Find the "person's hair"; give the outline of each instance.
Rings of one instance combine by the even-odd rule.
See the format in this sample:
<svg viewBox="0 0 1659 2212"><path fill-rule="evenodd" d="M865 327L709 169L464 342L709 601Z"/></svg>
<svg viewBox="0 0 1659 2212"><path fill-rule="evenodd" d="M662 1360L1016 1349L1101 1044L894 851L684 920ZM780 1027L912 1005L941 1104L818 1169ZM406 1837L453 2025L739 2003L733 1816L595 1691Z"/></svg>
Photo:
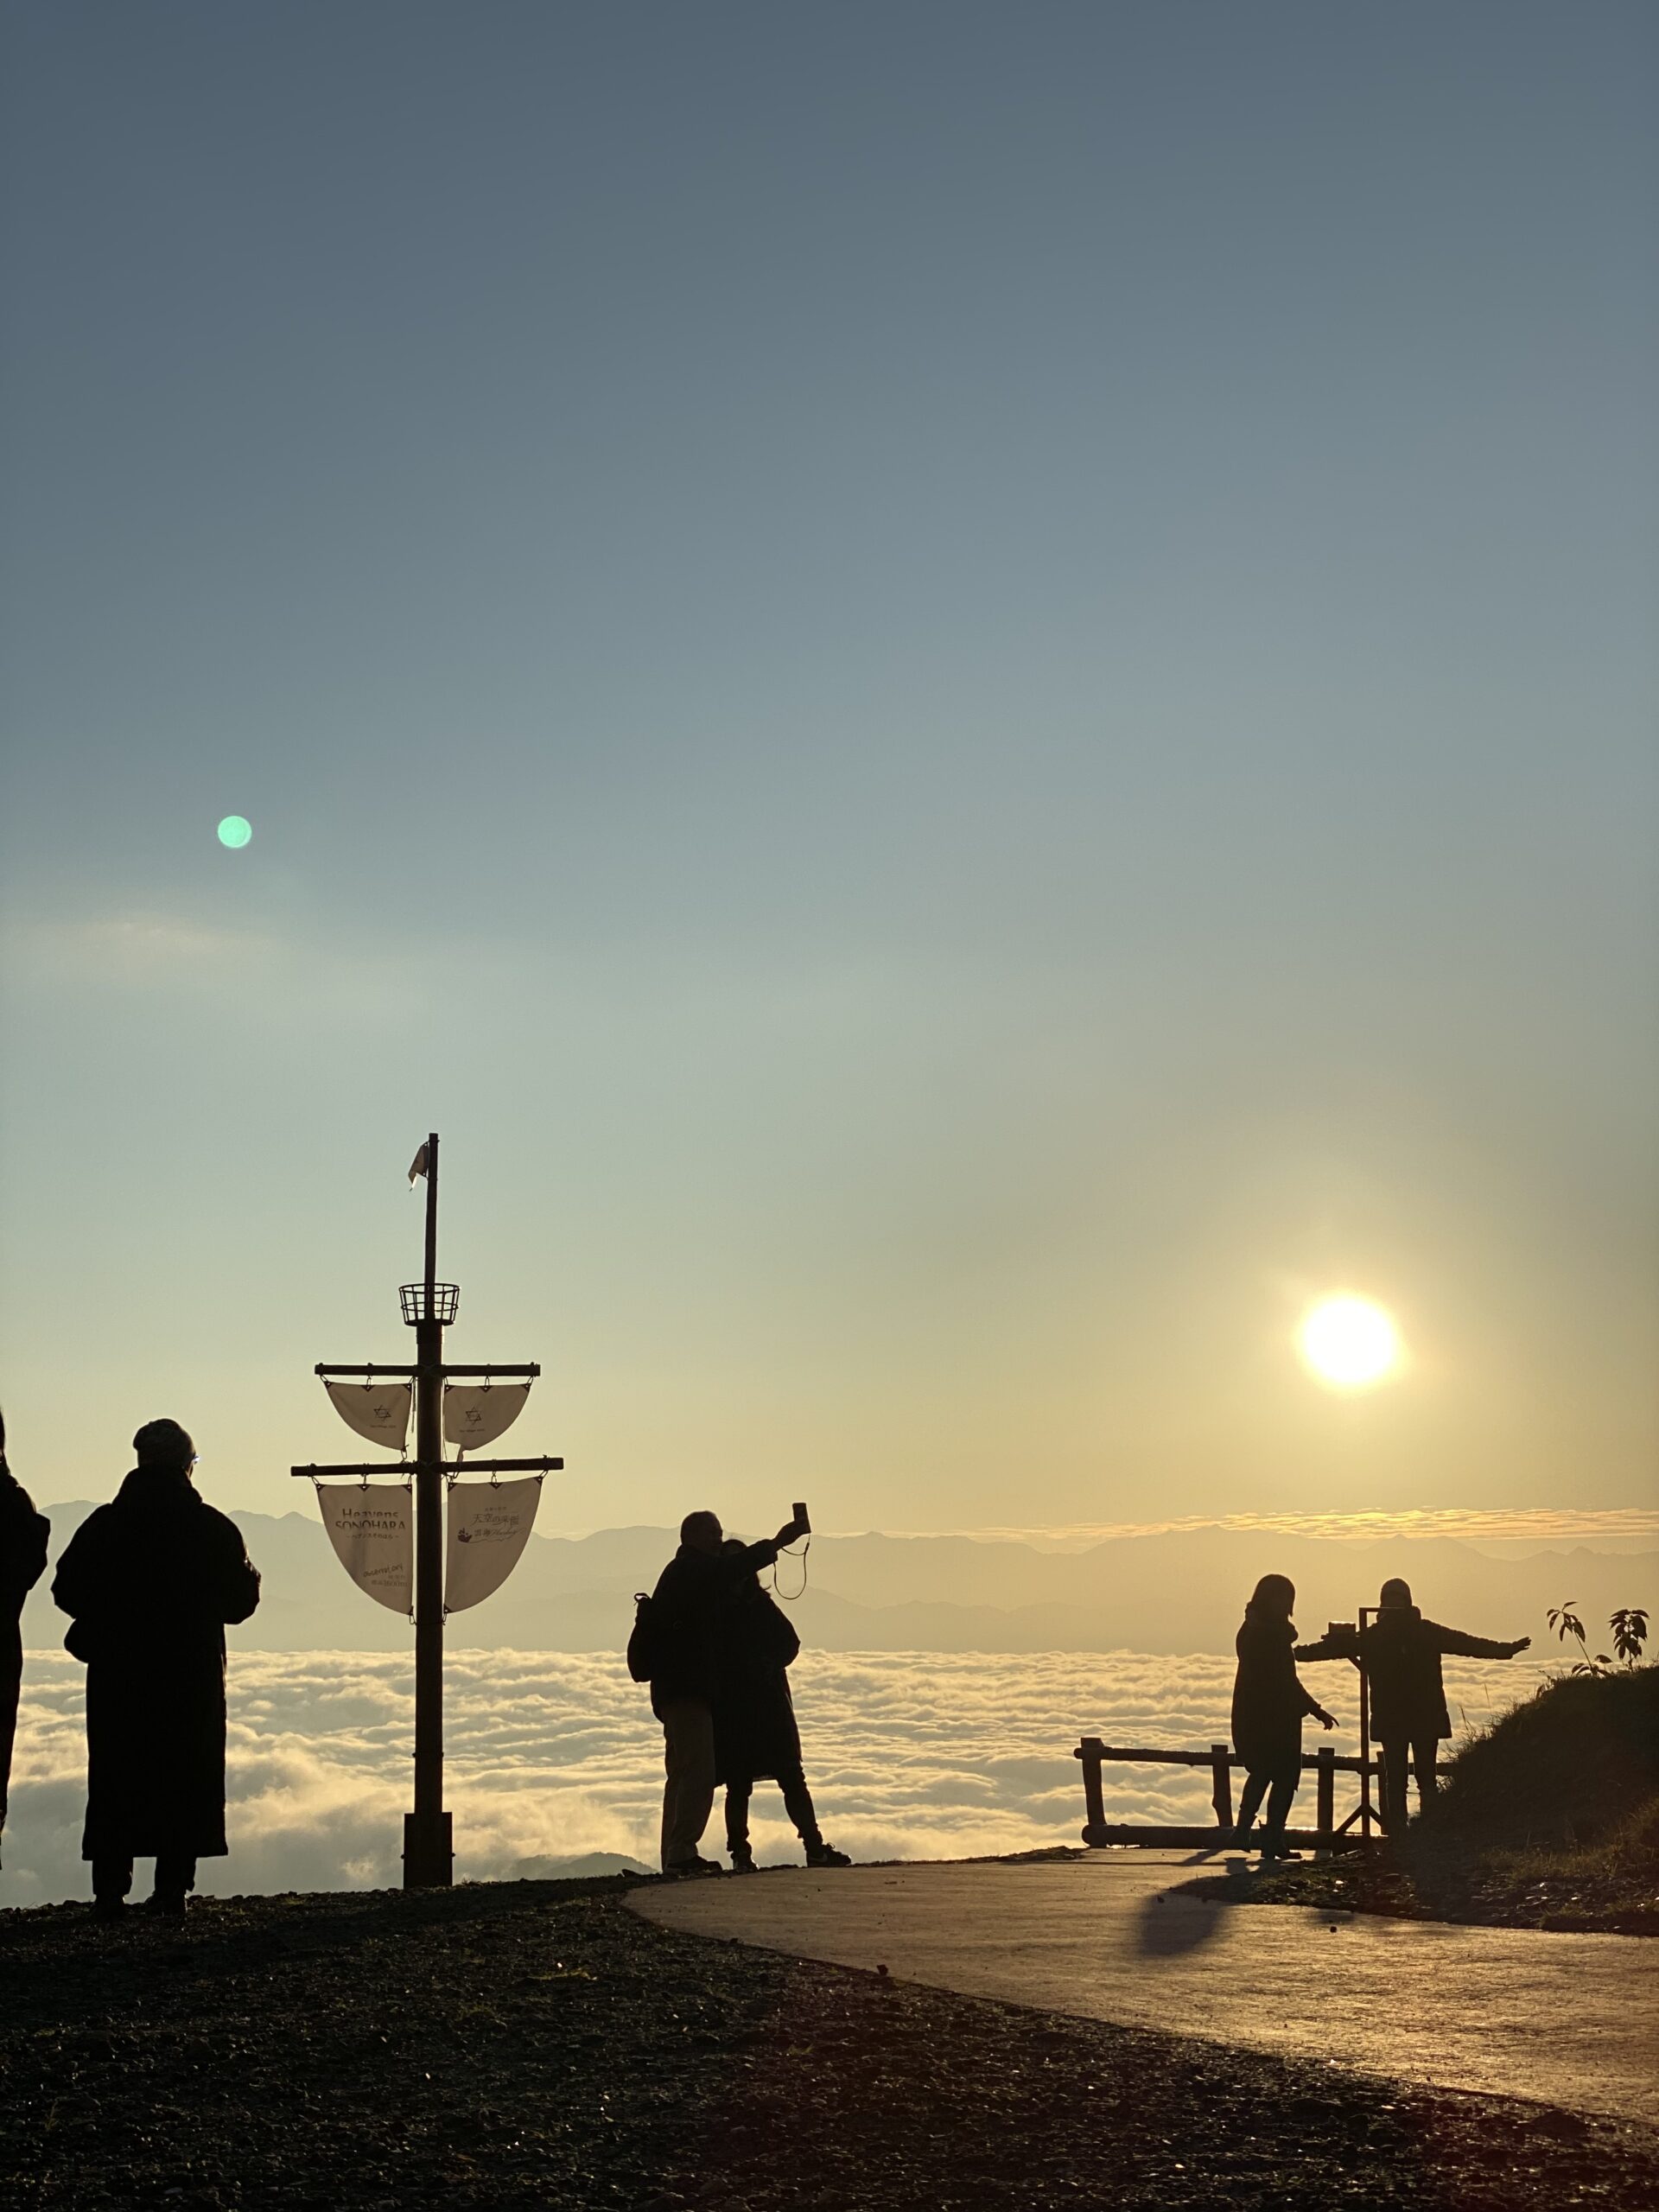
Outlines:
<svg viewBox="0 0 1659 2212"><path fill-rule="evenodd" d="M195 1458L194 1441L188 1433L176 1421L164 1418L148 1422L139 1428L132 1440L140 1466L159 1465L188 1468Z"/></svg>
<svg viewBox="0 0 1659 2212"><path fill-rule="evenodd" d="M680 1532L682 1542L691 1541L695 1532L706 1529L712 1526L717 1535L720 1532L721 1525L717 1516L709 1510L703 1509L689 1513L682 1522Z"/></svg>
<svg viewBox="0 0 1659 2212"><path fill-rule="evenodd" d="M1287 1576L1269 1573L1260 1579L1249 1600L1249 1607L1288 1617L1294 1609L1295 1599L1294 1586Z"/></svg>
<svg viewBox="0 0 1659 2212"><path fill-rule="evenodd" d="M734 1566L748 1551L748 1547L741 1537L728 1536L723 1539L720 1553ZM752 1569L737 1578L734 1586L740 1594L760 1592L762 1587L759 1573Z"/></svg>
<svg viewBox="0 0 1659 2212"><path fill-rule="evenodd" d="M1410 1607L1414 1602L1409 1584L1402 1578L1389 1578L1382 1586L1379 1602L1382 1608Z"/></svg>

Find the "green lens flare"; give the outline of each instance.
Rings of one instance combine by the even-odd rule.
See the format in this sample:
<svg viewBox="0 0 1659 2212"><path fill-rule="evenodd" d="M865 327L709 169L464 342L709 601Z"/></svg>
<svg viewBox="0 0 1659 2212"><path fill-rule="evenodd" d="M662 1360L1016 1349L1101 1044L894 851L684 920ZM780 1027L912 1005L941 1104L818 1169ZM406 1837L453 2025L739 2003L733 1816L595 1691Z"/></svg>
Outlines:
<svg viewBox="0 0 1659 2212"><path fill-rule="evenodd" d="M223 846L232 849L238 849L245 847L250 842L252 834L251 823L240 815L232 815L224 818L219 823L217 833L219 840Z"/></svg>

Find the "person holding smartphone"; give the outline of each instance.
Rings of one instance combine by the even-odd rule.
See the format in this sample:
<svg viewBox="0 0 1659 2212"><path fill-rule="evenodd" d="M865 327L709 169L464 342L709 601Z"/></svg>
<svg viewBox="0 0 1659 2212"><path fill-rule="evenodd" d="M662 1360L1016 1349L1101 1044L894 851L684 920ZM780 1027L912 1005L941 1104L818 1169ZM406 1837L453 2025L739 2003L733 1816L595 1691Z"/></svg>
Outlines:
<svg viewBox="0 0 1659 2212"><path fill-rule="evenodd" d="M652 1710L664 1729L665 1778L660 1844L662 1872L674 1878L724 1873L717 1861L702 1858L699 1847L712 1809L716 1781L714 1710L719 1691L722 1621L743 1579L772 1564L785 1546L809 1529L803 1508L773 1537L728 1552L720 1520L711 1510L693 1511L682 1522L680 1544L641 1611L628 1653L631 1672L649 1681Z"/></svg>
<svg viewBox="0 0 1659 2212"><path fill-rule="evenodd" d="M728 1849L734 1873L755 1871L749 1831L749 1812L754 1783L758 1779L775 1779L810 1867L849 1866L851 1859L826 1841L818 1825L813 1800L804 1776L800 1738L787 1673L801 1648L795 1628L751 1570L742 1569L721 1618L718 1688L714 1710L716 1778L726 1786L724 1810ZM745 1548L728 1538L724 1549L734 1555Z"/></svg>

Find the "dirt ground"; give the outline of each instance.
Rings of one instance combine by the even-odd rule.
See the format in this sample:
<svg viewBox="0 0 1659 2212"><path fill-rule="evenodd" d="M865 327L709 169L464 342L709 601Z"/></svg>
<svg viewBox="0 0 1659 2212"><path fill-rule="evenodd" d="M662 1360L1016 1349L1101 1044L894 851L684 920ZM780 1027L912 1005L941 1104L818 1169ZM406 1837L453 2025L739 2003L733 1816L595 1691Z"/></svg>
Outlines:
<svg viewBox="0 0 1659 2212"><path fill-rule="evenodd" d="M702 2203L751 2212L1101 2207L1319 2212L1347 2203L1419 2212L1659 2207L1659 2136L1636 2126L1485 2098L1413 2092L1339 2071L944 1994L660 1929L622 1907L617 1884L512 1884L416 1896L378 1892L201 1902L182 1926L139 1918L106 1928L78 1905L0 1915L0 2203L22 2212L106 2212L158 2205L188 2212L423 2212L426 2207L671 2212Z"/></svg>

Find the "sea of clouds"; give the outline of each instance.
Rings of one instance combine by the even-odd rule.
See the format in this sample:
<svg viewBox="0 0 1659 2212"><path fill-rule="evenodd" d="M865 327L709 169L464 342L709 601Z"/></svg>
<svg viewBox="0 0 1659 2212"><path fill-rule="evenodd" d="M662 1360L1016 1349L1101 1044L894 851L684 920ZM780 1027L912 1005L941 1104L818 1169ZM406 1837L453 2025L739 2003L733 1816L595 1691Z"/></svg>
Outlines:
<svg viewBox="0 0 1659 2212"><path fill-rule="evenodd" d="M1084 1813L1079 1769L1071 1752L1083 1733L1122 1745L1201 1748L1226 1737L1233 1663L1229 1657L1074 1653L1025 1654L805 1654L791 1671L809 1774L827 1835L857 1859L957 1858L1077 1842ZM411 1663L403 1655L232 1652L230 1669L229 1858L202 1862L200 1887L210 1895L391 1886L399 1883L403 1816L410 1803L413 1705ZM661 1783L661 1738L643 1691L613 1655L454 1649L446 1662L447 1801L454 1814L458 1878L510 1878L528 1860L613 1852L655 1866ZM85 1783L84 1669L60 1650L29 1655L0 1878L0 1906L29 1906L88 1894L79 1847ZM1209 1821L1210 1777L1204 1770L1119 1764L1107 1770L1109 1817L1166 1823ZM1501 1667L1450 1662L1446 1671L1454 1722L1478 1727L1536 1686L1543 1669L1523 1659ZM1344 1665L1307 1669L1309 1684L1344 1724L1338 1747L1357 1745L1356 1675ZM753 1835L763 1860L798 1855L775 1789L763 1783L755 1792ZM718 1805L707 1842L721 1841Z"/></svg>

